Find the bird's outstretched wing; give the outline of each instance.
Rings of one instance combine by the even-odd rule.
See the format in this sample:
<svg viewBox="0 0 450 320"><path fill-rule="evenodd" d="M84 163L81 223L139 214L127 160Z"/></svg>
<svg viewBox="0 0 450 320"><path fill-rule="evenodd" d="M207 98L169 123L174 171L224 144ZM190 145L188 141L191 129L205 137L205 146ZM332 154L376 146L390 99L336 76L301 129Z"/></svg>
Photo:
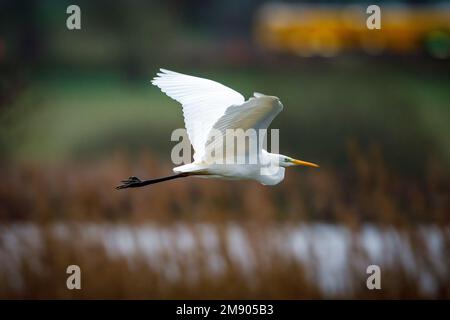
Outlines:
<svg viewBox="0 0 450 320"><path fill-rule="evenodd" d="M213 154L216 160L219 158L226 159L229 155L241 157L246 157L256 152L259 153L262 151L263 142L266 136L265 131L260 131L260 129L267 129L272 121L282 111L283 106L277 97L264 95L256 92L253 97L241 105L234 105L227 108L224 115L217 120L208 136L207 142L205 148L205 161L209 161L208 157ZM226 143L234 138L229 135L235 135L236 131L226 129L241 129L248 132L245 144L242 148L236 148L235 145ZM246 130L254 129L253 133ZM221 155L220 152L226 152Z"/></svg>
<svg viewBox="0 0 450 320"><path fill-rule="evenodd" d="M208 134L213 126L221 116L225 114L225 110L232 105L241 105L245 100L241 94L215 81L183 74L163 69L159 69L161 70L151 82L157 86L170 97L182 104L183 110L184 120L188 135L195 152L194 156L194 160L198 160L202 158L204 154L206 141Z"/></svg>

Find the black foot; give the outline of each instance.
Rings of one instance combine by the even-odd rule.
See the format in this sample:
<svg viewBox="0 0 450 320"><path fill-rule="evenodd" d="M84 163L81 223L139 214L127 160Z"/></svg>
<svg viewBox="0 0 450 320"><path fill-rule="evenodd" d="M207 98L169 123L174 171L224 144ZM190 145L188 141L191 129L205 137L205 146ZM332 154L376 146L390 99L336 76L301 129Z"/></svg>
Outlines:
<svg viewBox="0 0 450 320"><path fill-rule="evenodd" d="M125 180L120 181L123 183L123 184L116 187L116 189L120 189L136 187L140 186L141 182L142 182L139 178L132 176Z"/></svg>

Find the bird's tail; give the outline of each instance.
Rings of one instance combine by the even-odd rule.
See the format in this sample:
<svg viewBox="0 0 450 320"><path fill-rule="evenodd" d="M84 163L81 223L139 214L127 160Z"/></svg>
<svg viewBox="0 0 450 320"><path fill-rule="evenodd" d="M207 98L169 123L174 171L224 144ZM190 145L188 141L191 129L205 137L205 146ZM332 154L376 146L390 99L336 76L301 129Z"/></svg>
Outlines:
<svg viewBox="0 0 450 320"><path fill-rule="evenodd" d="M142 187L147 185L154 184L166 181L175 179L189 176L189 173L177 173L177 174L169 176L152 179L146 180L140 180L139 178L132 176L125 180L121 180L122 184L116 187L116 189L134 188L138 187Z"/></svg>

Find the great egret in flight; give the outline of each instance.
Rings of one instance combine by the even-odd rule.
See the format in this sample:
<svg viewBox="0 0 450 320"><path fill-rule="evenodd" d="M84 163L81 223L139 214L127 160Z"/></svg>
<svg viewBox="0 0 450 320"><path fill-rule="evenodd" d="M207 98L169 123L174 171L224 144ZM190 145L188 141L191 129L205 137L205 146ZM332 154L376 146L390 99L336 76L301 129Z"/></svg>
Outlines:
<svg viewBox="0 0 450 320"><path fill-rule="evenodd" d="M256 93L246 101L241 94L215 81L183 74L162 69L152 81L152 83L173 99L182 104L185 124L189 139L194 149L194 162L173 168L175 175L147 180L141 180L136 177L131 177L121 182L124 183L116 188L120 189L140 187L182 177L195 176L199 177L229 179L235 180L252 179L257 181L264 185L276 185L284 179L285 167L294 166L299 166L319 167L316 164L296 159L283 155L268 152L262 148L261 137L257 136L248 137L259 141L248 141L253 142L259 147L251 150L246 146L239 151L244 153L247 158L253 155L258 160L254 163L234 164L227 162L218 163L212 159L210 149L219 150L224 146L216 144L225 142L229 129L243 129L266 130L274 118L284 108L278 97ZM263 172L263 168L269 164L277 170ZM211 132L219 133L221 139L211 139Z"/></svg>

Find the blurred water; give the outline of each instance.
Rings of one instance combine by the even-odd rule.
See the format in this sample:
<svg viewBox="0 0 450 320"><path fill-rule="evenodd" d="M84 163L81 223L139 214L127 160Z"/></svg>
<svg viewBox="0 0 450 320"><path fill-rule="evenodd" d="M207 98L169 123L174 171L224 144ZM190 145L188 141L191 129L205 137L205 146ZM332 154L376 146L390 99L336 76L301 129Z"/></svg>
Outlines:
<svg viewBox="0 0 450 320"><path fill-rule="evenodd" d="M247 274L250 282L252 272L261 264L272 264L277 262L271 260L274 252L281 257L290 258L302 265L308 279L316 283L325 296L332 296L351 292L355 285L355 279L367 279L366 269L368 265L375 264L381 266L381 272L388 268L398 268L419 281L419 285L424 294L432 296L437 292L440 281L449 281L450 277L447 262L448 242L450 230L431 225L419 227L413 233L394 229L389 227L383 228L367 225L357 230L351 230L343 226L326 224L309 224L265 226L262 230L231 223L219 226L214 224L179 224L167 226L148 224L138 226L121 224L66 224L60 223L45 227L34 224L15 224L0 226L0 273L10 286L18 291L26 289L20 266L26 261L37 274L45 270L45 263L38 257L46 247L45 237L50 232L52 236L69 248L74 245L82 248L91 244L102 245L110 259L126 259L131 271L138 258L144 258L147 265L169 281L179 281L182 276L193 282L199 277L199 272L207 272L214 276L225 272L227 267L226 257L243 273ZM206 265L202 269L198 267L198 255L203 255ZM224 245L229 256L224 256ZM184 273L179 269L182 265Z"/></svg>

